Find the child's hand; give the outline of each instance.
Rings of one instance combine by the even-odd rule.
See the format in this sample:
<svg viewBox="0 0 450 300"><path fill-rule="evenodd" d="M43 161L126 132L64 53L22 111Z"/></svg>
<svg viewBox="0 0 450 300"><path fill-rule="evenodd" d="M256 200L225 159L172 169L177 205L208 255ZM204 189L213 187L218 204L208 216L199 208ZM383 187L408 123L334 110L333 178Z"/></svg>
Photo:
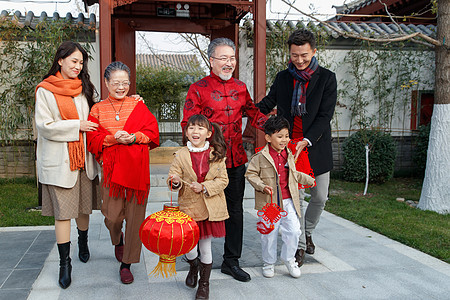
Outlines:
<svg viewBox="0 0 450 300"><path fill-rule="evenodd" d="M269 194L273 194L273 190L271 186L266 185L263 190L264 193Z"/></svg>
<svg viewBox="0 0 450 300"><path fill-rule="evenodd" d="M172 184L177 185L181 182L181 179L178 175L174 174L175 175L170 175L169 177L171 181Z"/></svg>
<svg viewBox="0 0 450 300"><path fill-rule="evenodd" d="M196 193L201 193L203 190L203 185L197 182L192 182L190 186L191 189Z"/></svg>

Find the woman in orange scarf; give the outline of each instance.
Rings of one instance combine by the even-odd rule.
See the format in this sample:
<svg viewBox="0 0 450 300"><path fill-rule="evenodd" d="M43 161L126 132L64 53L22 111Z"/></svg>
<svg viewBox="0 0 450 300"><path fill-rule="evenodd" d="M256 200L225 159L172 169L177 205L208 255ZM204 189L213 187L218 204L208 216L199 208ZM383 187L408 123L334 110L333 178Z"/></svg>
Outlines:
<svg viewBox="0 0 450 300"><path fill-rule="evenodd" d="M75 219L78 230L78 257L83 262L87 262L90 256L87 241L87 236L89 224L89 214L100 207L100 202L98 172L98 166L92 154L86 152L86 141L85 132L97 130L98 125L87 120L90 108L94 103L95 88L91 82L87 67L88 59L88 53L77 43L69 41L61 44L56 52L52 66L43 80L36 88L35 120L37 132L37 171L39 181L42 185L42 215L55 216L55 231L60 260L59 285L65 289L71 284L70 235L71 225L71 219Z"/></svg>
<svg viewBox="0 0 450 300"><path fill-rule="evenodd" d="M87 133L87 145L88 149L102 165L102 212L105 217L105 224L110 233L111 242L115 247L115 257L121 264L119 272L122 283L127 284L132 283L134 279L130 269L131 263L139 263L142 244L139 238L139 227L144 220L148 195L150 187L149 149L159 146L159 131L156 119L143 102L127 97L130 84L130 69L121 62L113 62L105 70L105 83L109 93L108 98L94 105L91 110L89 120L99 125L98 130ZM125 236L122 232L124 219L126 221Z"/></svg>

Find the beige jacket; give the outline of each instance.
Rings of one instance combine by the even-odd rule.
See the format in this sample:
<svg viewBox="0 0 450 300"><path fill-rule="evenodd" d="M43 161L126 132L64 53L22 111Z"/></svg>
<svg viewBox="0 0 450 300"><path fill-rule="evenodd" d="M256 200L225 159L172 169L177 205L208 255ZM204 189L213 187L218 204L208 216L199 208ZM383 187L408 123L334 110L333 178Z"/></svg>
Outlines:
<svg viewBox="0 0 450 300"><path fill-rule="evenodd" d="M255 189L255 209L258 210L262 209L267 203L270 203L270 195L263 192L265 186L267 185L271 186L274 192L273 198L273 202L277 204L277 183L280 202L280 207L283 208L281 189L277 181L278 175L276 169L275 163L269 152L268 143L261 151L252 156L251 160L247 169L245 176L250 183ZM314 182L314 178L304 173L297 171L295 167L294 157L289 149L287 149L288 155L289 177L289 188L294 205L298 216L301 216L300 202L299 197L298 183L312 185Z"/></svg>
<svg viewBox="0 0 450 300"><path fill-rule="evenodd" d="M192 217L195 221L199 221L209 219L209 221L220 221L229 218L224 191L229 182L225 163L225 158L221 161L212 163L203 183L207 191L206 194L202 192L197 194L190 188L182 183L179 189L178 201L180 206L180 210ZM183 180L187 182L197 182L197 177L193 169L190 154L186 146L174 153L174 159L169 171L169 176L176 174ZM170 184L168 178L167 183Z"/></svg>
<svg viewBox="0 0 450 300"><path fill-rule="evenodd" d="M79 141L80 120L87 120L89 113L89 107L86 98L81 94L73 99L79 116L78 120L62 120L56 101L53 93L43 88L39 88L36 93L35 116L35 123L37 131L37 170L39 182L44 184L53 185L66 188L72 188L75 184L78 177L79 171L71 171L70 166L68 148L68 141ZM88 178L92 180L99 174L99 167L92 154L86 151L86 137L83 132L85 154L85 167Z"/></svg>

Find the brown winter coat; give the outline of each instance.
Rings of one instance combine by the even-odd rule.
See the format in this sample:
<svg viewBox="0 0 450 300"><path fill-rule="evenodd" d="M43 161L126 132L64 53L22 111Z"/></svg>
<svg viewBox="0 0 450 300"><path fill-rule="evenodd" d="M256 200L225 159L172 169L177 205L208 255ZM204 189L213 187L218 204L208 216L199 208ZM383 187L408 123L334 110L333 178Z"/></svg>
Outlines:
<svg viewBox="0 0 450 300"><path fill-rule="evenodd" d="M205 181L201 183L205 186L207 193L195 193L192 189L181 182L181 186L179 188L178 201L181 211L187 214L196 221L200 221L208 219L210 221L221 221L229 218L224 191L229 182L225 163L225 159L218 162L211 163L209 171L206 175ZM197 176L194 171L192 166L192 162L189 151L187 147L183 147L174 154L174 159L170 168L167 183L170 184L169 179L171 175L177 174L183 180L187 182L197 182Z"/></svg>
<svg viewBox="0 0 450 300"><path fill-rule="evenodd" d="M267 203L270 203L270 195L263 192L265 185L271 186L274 192L273 198L273 202L277 204L277 183L280 202L279 206L283 209L282 197L281 192L281 188L277 182L278 175L276 169L275 163L269 152L269 144L267 144L261 151L252 156L252 157L247 170L245 176L250 183L255 189L255 209L258 210L262 209ZM301 216L300 202L299 197L298 183L310 185L314 184L314 178L304 173L297 171L295 167L294 157L289 149L286 147L288 154L289 178L289 188L296 212L299 217Z"/></svg>

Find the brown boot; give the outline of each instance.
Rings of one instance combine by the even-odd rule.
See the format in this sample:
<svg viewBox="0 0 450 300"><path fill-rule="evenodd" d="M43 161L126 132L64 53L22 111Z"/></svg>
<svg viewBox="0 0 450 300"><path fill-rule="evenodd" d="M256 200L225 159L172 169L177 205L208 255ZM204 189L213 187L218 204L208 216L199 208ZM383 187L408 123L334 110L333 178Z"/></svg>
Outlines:
<svg viewBox="0 0 450 300"><path fill-rule="evenodd" d="M200 269L200 278L198 284L198 289L196 295L196 300L205 299L209 299L209 280L212 267L212 263L210 264L205 264L201 262L199 263Z"/></svg>
<svg viewBox="0 0 450 300"><path fill-rule="evenodd" d="M314 254L315 250L315 246L312 240L312 239L311 235L305 235L306 239L306 253L308 254L312 254L310 255Z"/></svg>
<svg viewBox="0 0 450 300"><path fill-rule="evenodd" d="M186 286L190 287L191 288L195 288L197 284L199 269L199 259L197 256L196 258L192 260L184 259L189 263L190 267L189 272L186 278L185 282Z"/></svg>
<svg viewBox="0 0 450 300"><path fill-rule="evenodd" d="M301 267L304 263L305 254L305 250L303 249L297 249L294 258L295 256L295 259L298 265L298 267Z"/></svg>

